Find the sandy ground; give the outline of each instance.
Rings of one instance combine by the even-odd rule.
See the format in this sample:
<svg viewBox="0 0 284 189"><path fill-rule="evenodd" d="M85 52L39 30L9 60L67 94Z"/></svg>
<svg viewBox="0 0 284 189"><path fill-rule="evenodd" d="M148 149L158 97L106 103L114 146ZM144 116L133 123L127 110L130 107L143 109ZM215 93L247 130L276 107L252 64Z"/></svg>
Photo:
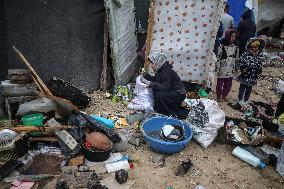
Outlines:
<svg viewBox="0 0 284 189"><path fill-rule="evenodd" d="M274 188L284 188L284 179L276 172L274 167L268 166L265 170L260 170L251 166L235 157L231 153L234 147L226 144L214 143L206 149L204 149L194 141L191 141L187 147L180 153L166 157L165 166L161 167L151 161L152 157L157 155L144 145L136 149L132 146L128 149L127 153L135 160L135 168L130 171L130 179L134 181L134 185L130 188L139 189L166 189L171 187L175 189L195 188L196 184L201 184L207 188L241 188L252 189L257 188L261 189ZM130 113L121 103L112 103L110 100L103 97L103 93L97 92L93 94L93 101L91 105L87 110L88 113L99 113L103 112L112 114L116 114L124 116ZM272 89L274 83L263 80L253 89L252 100L261 100L259 101L278 103L279 97ZM189 159L193 162L195 171L191 171L184 177L175 176L175 171L182 160ZM265 68L262 76L274 77L278 78L283 76L283 68ZM219 105L225 112L227 116L238 117L242 114L232 109L223 102ZM238 88L239 84L234 80L232 91L229 98L232 103L237 98ZM214 93L210 98L215 99Z"/></svg>

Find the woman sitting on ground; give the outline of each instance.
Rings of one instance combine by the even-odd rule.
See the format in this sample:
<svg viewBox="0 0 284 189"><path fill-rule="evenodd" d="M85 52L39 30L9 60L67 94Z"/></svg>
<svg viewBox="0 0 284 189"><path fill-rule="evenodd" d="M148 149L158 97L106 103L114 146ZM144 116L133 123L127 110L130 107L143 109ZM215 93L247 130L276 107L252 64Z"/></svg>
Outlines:
<svg viewBox="0 0 284 189"><path fill-rule="evenodd" d="M150 67L152 68L155 73L155 76L150 76L152 75L147 74L141 79L143 83L145 83L148 87L153 89L155 102L155 108L158 113L170 116L174 116L182 119L187 117L189 111L182 107L181 108L181 103L185 100L186 96L186 91L184 86L180 78L176 72L172 68L174 67L167 61L167 57L162 53L158 52L154 52L147 57L150 63Z"/></svg>

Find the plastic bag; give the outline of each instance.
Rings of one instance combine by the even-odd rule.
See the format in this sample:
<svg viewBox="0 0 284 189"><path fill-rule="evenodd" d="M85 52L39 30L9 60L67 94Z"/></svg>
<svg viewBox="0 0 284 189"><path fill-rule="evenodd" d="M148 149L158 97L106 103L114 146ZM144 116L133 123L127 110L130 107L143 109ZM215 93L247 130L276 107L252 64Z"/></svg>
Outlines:
<svg viewBox="0 0 284 189"><path fill-rule="evenodd" d="M141 77L142 77L141 75L137 77L136 82L134 94L134 99L129 103L128 107L129 109L141 111L152 112L154 111L154 100L153 93L152 89L148 88L147 88L146 84L145 84L141 82Z"/></svg>
<svg viewBox="0 0 284 189"><path fill-rule="evenodd" d="M284 176L284 143L283 141L280 152L278 156L276 170L283 178Z"/></svg>
<svg viewBox="0 0 284 189"><path fill-rule="evenodd" d="M185 101L189 106L194 107L199 105L202 104L205 106L204 113L207 113L209 118L208 122L204 122L204 125L200 126L199 124L197 125L191 123L190 117L188 117L186 121L192 128L196 134L192 136L202 147L206 148L213 142L216 137L218 133L218 129L224 126L225 118L225 114L219 107L217 102L213 100L207 99L186 99Z"/></svg>

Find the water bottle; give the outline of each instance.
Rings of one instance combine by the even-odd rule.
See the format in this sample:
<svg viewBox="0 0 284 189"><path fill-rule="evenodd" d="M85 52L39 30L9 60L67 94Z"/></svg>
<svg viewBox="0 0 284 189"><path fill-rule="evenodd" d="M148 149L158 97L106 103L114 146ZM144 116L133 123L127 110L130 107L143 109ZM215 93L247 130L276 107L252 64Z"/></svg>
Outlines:
<svg viewBox="0 0 284 189"><path fill-rule="evenodd" d="M259 158L253 155L249 152L239 147L237 147L233 150L232 154L236 156L242 160L255 167L259 167L260 169L264 169L266 166L266 164L262 162Z"/></svg>

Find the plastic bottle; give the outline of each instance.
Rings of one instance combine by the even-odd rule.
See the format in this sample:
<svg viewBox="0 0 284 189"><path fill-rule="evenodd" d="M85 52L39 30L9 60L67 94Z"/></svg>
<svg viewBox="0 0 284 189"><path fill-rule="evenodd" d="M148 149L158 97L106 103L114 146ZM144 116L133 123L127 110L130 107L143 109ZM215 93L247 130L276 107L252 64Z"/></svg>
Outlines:
<svg viewBox="0 0 284 189"><path fill-rule="evenodd" d="M94 114L92 114L91 117L95 119L97 121L105 126L110 129L114 129L115 123L114 125L114 121L101 117Z"/></svg>
<svg viewBox="0 0 284 189"><path fill-rule="evenodd" d="M253 155L249 152L239 147L237 147L233 150L232 154L236 156L242 160L255 167L259 167L260 169L264 169L266 166L266 164L262 162L259 158Z"/></svg>
<svg viewBox="0 0 284 189"><path fill-rule="evenodd" d="M123 161L117 161L119 162L110 163L106 164L106 168L108 172L108 173L115 172L122 169L126 170L130 169L130 168L129 164L127 160Z"/></svg>

